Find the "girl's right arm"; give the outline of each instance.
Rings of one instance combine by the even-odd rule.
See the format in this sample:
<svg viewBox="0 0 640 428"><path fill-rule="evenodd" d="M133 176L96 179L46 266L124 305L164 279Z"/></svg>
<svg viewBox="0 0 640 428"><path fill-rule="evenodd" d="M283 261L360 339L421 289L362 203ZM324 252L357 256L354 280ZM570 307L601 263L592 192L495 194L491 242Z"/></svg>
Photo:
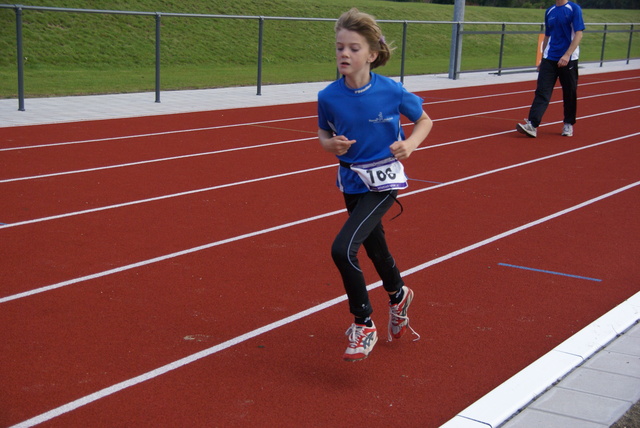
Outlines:
<svg viewBox="0 0 640 428"><path fill-rule="evenodd" d="M318 131L318 137L322 146L325 151L332 153L338 156L344 155L349 149L357 140L350 140L344 136L336 136L330 131L319 128Z"/></svg>

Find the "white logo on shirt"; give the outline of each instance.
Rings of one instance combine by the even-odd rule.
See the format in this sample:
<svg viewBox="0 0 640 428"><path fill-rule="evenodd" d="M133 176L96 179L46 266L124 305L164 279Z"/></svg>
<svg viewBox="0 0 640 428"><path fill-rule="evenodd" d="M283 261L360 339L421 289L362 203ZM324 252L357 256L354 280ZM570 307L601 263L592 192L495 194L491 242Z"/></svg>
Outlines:
<svg viewBox="0 0 640 428"><path fill-rule="evenodd" d="M392 117L384 118L383 114L381 111L376 119L370 119L369 122L374 123L383 123L390 122L394 119Z"/></svg>

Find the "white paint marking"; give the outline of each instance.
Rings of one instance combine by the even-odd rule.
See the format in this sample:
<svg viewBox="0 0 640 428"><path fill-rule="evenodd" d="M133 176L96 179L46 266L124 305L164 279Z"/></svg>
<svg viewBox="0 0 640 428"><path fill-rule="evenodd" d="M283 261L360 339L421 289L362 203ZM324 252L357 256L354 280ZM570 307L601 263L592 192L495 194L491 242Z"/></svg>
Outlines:
<svg viewBox="0 0 640 428"><path fill-rule="evenodd" d="M204 350L127 380L103 389L17 424L13 427L30 427L47 421L130 387L137 385L199 360L217 353L236 345L294 322L335 305L346 300L346 294L298 313L269 324ZM402 276L407 276L437 264L514 234L582 208L640 185L640 181L631 184L558 212L476 243L402 272ZM381 286L381 280L368 286L367 289L372 290Z"/></svg>
<svg viewBox="0 0 640 428"><path fill-rule="evenodd" d="M287 228L343 213L345 209L341 209L300 220L222 240L165 255L93 274L34 289L21 293L0 298L0 304L67 286L148 265L229 243ZM405 197L451 185L522 166L527 165L609 143L640 135L640 132L616 138L559 153L492 170L433 186L405 193L398 197Z"/></svg>

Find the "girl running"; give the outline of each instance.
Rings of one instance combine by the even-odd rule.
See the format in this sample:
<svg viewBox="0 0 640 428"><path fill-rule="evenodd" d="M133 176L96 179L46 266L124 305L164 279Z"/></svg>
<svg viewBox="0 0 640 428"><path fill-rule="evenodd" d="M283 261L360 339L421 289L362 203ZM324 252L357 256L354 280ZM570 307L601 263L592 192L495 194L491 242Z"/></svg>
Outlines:
<svg viewBox="0 0 640 428"><path fill-rule="evenodd" d="M323 149L336 155L340 163L337 180L337 185L343 194L349 216L330 249L333 259L341 275L354 321L347 331L349 344L343 356L343 360L356 361L366 358L377 341L377 331L371 317L373 311L357 256L359 248L362 244L374 265L390 298L388 339L399 338L410 328L407 312L415 293L405 285L394 259L388 249L381 219L396 200L398 189L407 188L406 178L400 161L409 157L427 136L432 128L432 121L422 108L422 99L406 90L401 84L370 70L386 64L390 57L391 50L374 18L353 8L341 16L335 25L337 66L342 77L325 88L318 94L319 139ZM400 122L401 113L415 124L410 136L405 139Z"/></svg>

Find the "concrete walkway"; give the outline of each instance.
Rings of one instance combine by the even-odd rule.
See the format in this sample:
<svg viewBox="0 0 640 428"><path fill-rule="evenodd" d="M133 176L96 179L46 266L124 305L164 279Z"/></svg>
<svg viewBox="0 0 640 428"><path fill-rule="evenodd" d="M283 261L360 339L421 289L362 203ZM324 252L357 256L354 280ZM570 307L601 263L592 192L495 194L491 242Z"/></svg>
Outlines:
<svg viewBox="0 0 640 428"><path fill-rule="evenodd" d="M261 87L261 95L257 96L257 87L240 87L198 90L166 91L160 93L160 103L155 103L155 92L106 95L76 96L48 98L27 98L24 103L25 111L19 111L18 99L0 99L0 127L29 125L145 116L274 105L308 102L316 101L318 91L324 88L330 82L317 82L285 85L270 85ZM463 73L458 80L452 80L445 74L414 76L405 76L404 86L410 91L423 91L535 80L537 75L533 69L515 72L505 72L499 76L494 73ZM640 68L640 60L635 60L627 65L625 61L606 63L601 68L598 63L580 65L580 75ZM532 94L535 86L532 82Z"/></svg>

